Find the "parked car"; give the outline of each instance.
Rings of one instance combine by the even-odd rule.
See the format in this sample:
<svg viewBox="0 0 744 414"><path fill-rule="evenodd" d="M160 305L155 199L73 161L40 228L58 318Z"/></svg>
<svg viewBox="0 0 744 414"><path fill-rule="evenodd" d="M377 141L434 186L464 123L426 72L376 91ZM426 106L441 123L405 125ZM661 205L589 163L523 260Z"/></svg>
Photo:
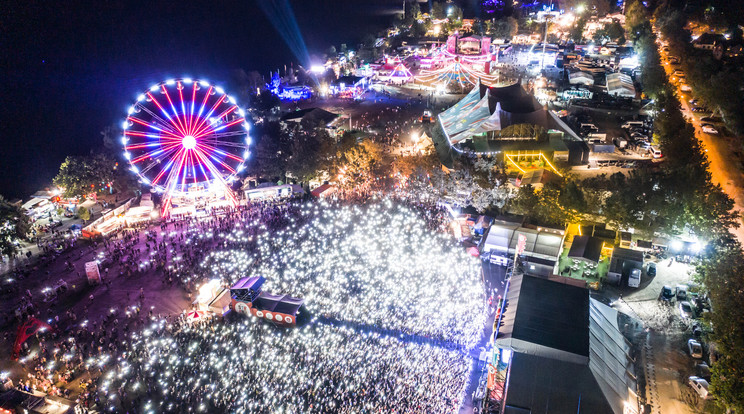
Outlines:
<svg viewBox="0 0 744 414"><path fill-rule="evenodd" d="M699 338L702 337L702 332L703 334L700 324L696 323L694 323L692 327L692 333L695 338Z"/></svg>
<svg viewBox="0 0 744 414"><path fill-rule="evenodd" d="M700 101L696 98L694 98L692 99L688 100L689 104L694 105L698 105L696 104Z"/></svg>
<svg viewBox="0 0 744 414"><path fill-rule="evenodd" d="M646 267L646 272L647 276L652 277L654 277L656 274L656 263L652 262L649 262Z"/></svg>
<svg viewBox="0 0 744 414"><path fill-rule="evenodd" d="M696 376L706 380L709 380L711 376L710 369L710 367L704 362L702 362L696 365Z"/></svg>
<svg viewBox="0 0 744 414"><path fill-rule="evenodd" d="M671 303L675 296L673 291L671 287L667 285L664 285L661 290L659 297L659 301L660 300L667 303Z"/></svg>
<svg viewBox="0 0 744 414"><path fill-rule="evenodd" d="M641 270L636 268L637 269L632 269L632 270L629 276L628 282L628 286L634 288L638 288L640 284L641 280Z"/></svg>
<svg viewBox="0 0 744 414"><path fill-rule="evenodd" d="M645 127L645 125L643 121L626 121L621 127L622 129L641 128Z"/></svg>
<svg viewBox="0 0 744 414"><path fill-rule="evenodd" d="M700 397L707 400L710 396L709 391L708 393L709 383L705 379L695 376L690 376L688 379L688 384L697 392Z"/></svg>
<svg viewBox="0 0 744 414"><path fill-rule="evenodd" d="M687 299L687 285L681 285L681 284L676 286L676 290L675 294L678 301L682 301Z"/></svg>
<svg viewBox="0 0 744 414"><path fill-rule="evenodd" d="M648 151L654 159L658 159L663 157L663 155L661 151L656 147L654 146L650 146L652 147L648 148Z"/></svg>
<svg viewBox="0 0 744 414"><path fill-rule="evenodd" d="M651 148L651 144L648 141L644 140L640 140L642 141L637 141L637 145L640 146L638 147L644 150L647 150Z"/></svg>
<svg viewBox="0 0 744 414"><path fill-rule="evenodd" d="M688 348L688 352L691 357L697 359L702 359L703 357L703 349L701 343L694 339L689 339L687 343Z"/></svg>
<svg viewBox="0 0 744 414"><path fill-rule="evenodd" d="M709 124L702 124L702 130L704 133L711 134L718 134L718 132L713 125Z"/></svg>
<svg viewBox="0 0 744 414"><path fill-rule="evenodd" d="M680 88L682 92L692 92L692 88L689 85L685 84L681 84Z"/></svg>
<svg viewBox="0 0 744 414"><path fill-rule="evenodd" d="M692 112L709 112L707 108L703 106L693 106L695 107L691 108Z"/></svg>
<svg viewBox="0 0 744 414"><path fill-rule="evenodd" d="M692 319L693 317L693 311L691 306L689 302L687 301L681 301L678 306L680 311L680 316L684 319Z"/></svg>

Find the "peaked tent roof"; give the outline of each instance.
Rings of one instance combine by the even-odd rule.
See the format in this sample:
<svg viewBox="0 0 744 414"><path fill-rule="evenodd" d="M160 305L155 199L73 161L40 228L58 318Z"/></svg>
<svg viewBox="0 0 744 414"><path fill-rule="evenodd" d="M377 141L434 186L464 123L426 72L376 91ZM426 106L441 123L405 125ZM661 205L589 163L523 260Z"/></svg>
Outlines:
<svg viewBox="0 0 744 414"><path fill-rule="evenodd" d="M412 77L412 75L410 71L402 64L404 63L399 63L392 71L389 77L393 78L407 78L405 79Z"/></svg>
<svg viewBox="0 0 744 414"><path fill-rule="evenodd" d="M591 236L585 235L587 236L575 236L568 254L569 258L585 259L594 262L598 262L601 254L602 244L603 243L601 239Z"/></svg>
<svg viewBox="0 0 744 414"><path fill-rule="evenodd" d="M294 121L298 122L302 121L319 122L329 123L339 117L339 115L325 110L321 108L308 108L300 110L287 113L281 117L281 121Z"/></svg>
<svg viewBox="0 0 744 414"><path fill-rule="evenodd" d="M534 96L529 93L518 83L503 87L491 87L481 84L455 105L440 114L439 118L442 127L451 143L461 142L477 134L492 131L498 131L512 125L524 124L539 125L547 130L552 129L561 130L575 140L581 140L572 130L553 113L543 108ZM487 111L483 111L485 99L488 103ZM476 101L479 96L480 100Z"/></svg>

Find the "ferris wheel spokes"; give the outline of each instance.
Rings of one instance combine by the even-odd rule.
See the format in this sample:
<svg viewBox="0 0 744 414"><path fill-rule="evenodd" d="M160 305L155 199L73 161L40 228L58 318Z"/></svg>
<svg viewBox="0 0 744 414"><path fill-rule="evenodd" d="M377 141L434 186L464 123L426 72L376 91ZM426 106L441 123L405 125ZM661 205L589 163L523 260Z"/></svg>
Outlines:
<svg viewBox="0 0 744 414"><path fill-rule="evenodd" d="M203 196L210 200L228 200L236 204L237 200L229 188L238 173L244 169L244 163L250 153L248 149L251 141L248 135L249 126L246 122L244 112L222 89L206 82L185 78L162 82L151 87L141 95L129 110L124 127L124 136L122 142L132 171L139 176L142 183L150 186L163 195L163 215L168 216L171 207L195 205L196 199Z"/></svg>

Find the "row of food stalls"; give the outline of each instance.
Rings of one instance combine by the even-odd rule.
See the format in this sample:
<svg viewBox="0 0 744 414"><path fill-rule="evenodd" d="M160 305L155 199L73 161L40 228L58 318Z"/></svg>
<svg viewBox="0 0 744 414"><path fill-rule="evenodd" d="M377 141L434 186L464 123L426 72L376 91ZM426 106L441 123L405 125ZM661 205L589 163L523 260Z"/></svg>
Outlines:
<svg viewBox="0 0 744 414"><path fill-rule="evenodd" d="M141 196L140 201L138 206L133 206L135 198L130 199L119 207L102 212L101 216L82 229L82 237L91 238L99 236L106 236L113 233L122 228L149 221L158 216L151 194L146 193Z"/></svg>

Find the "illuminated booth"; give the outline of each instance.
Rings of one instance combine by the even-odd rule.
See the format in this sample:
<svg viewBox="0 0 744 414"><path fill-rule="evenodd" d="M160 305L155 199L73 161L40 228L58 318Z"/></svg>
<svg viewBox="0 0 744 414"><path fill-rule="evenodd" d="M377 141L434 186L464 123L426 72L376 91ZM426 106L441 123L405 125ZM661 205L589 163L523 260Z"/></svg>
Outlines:
<svg viewBox="0 0 744 414"><path fill-rule="evenodd" d="M288 326L293 326L304 323L309 320L309 314L304 305L304 299L292 297L288 295L276 295L261 291L266 278L259 276L241 278L235 285L230 288L231 298L231 309L242 314L254 316L279 325Z"/></svg>

